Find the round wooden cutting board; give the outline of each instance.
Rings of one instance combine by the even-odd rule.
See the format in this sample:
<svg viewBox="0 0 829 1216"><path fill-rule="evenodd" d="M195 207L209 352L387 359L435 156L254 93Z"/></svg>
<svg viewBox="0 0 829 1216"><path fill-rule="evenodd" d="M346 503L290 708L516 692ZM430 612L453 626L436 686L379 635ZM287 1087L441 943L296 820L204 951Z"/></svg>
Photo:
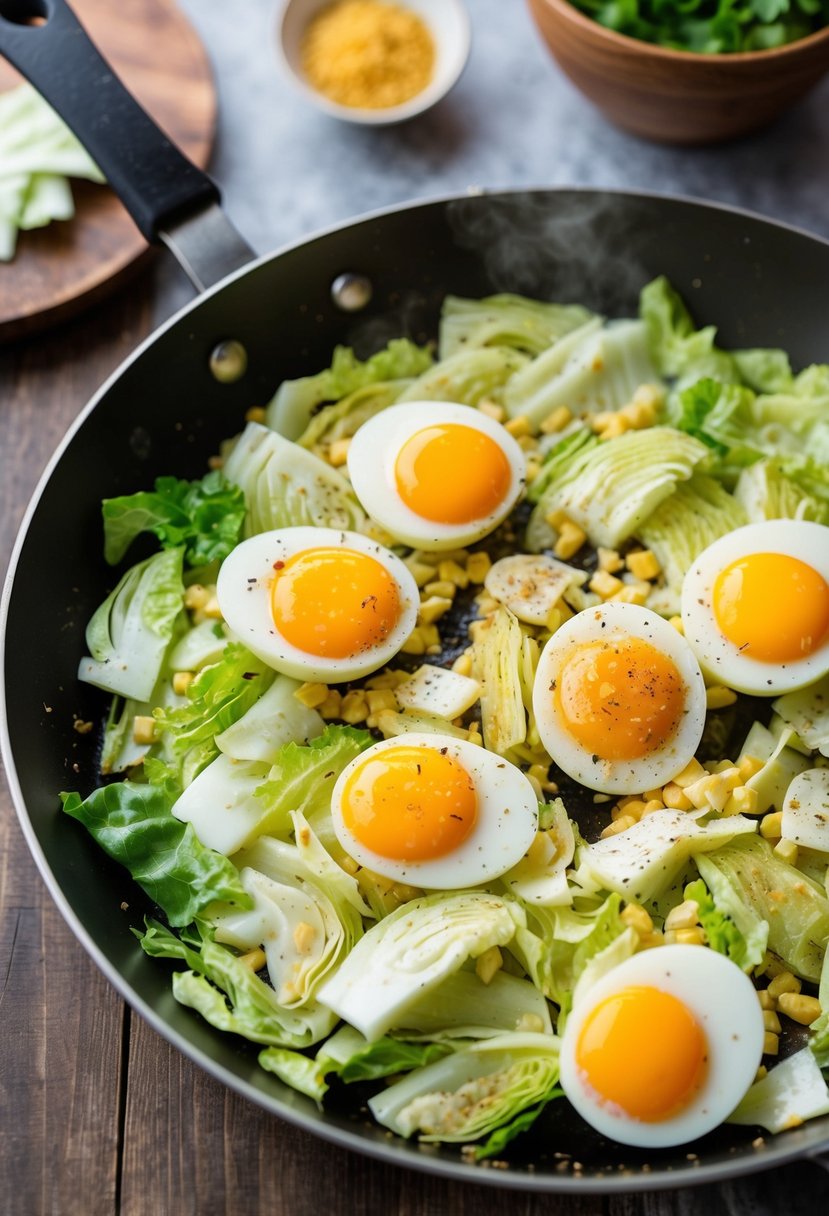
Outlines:
<svg viewBox="0 0 829 1216"><path fill-rule="evenodd" d="M73 180L71 186L77 209L73 219L19 234L16 256L10 263L0 262L0 342L42 328L81 310L114 286L149 248L118 200L107 187ZM74 9L98 47L139 101L177 145L201 168L207 165L215 131L216 97L208 58L199 38L172 0L73 0ZM5 60L0 59L0 91L16 86L21 79Z"/></svg>

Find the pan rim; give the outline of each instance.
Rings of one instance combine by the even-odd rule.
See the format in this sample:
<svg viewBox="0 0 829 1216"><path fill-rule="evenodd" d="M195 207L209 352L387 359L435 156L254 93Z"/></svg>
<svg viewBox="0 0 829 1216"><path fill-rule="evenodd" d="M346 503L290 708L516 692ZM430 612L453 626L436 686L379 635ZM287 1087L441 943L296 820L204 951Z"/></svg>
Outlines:
<svg viewBox="0 0 829 1216"><path fill-rule="evenodd" d="M691 1165L679 1170L669 1167L608 1176L535 1174L522 1170L494 1170L460 1160L450 1161L401 1148L393 1143L379 1143L295 1109L226 1070L169 1024L132 988L124 976L104 955L80 921L53 872L35 832L20 785L7 724L6 676L0 682L0 755L17 817L28 847L48 891L73 935L127 1004L144 1018L165 1040L216 1079L262 1109L330 1143L395 1166L495 1188L551 1194L611 1194L653 1191L716 1183L799 1160L808 1160L829 1149L829 1133L815 1145L788 1147L785 1141L764 1140L763 1152L745 1153L736 1158ZM105 380L76 416L47 463L31 495L16 536L0 596L0 663L5 674L5 645L9 610L20 560L34 514L58 464L80 428L116 382L164 334L211 297L264 264L318 240L360 224L403 212L460 202L475 197L503 198L538 195L610 196L690 205L706 212L725 212L804 237L829 248L829 239L798 227L743 208L686 195L595 186L471 188L463 192L411 200L367 212L319 229L255 258L195 297L149 334Z"/></svg>

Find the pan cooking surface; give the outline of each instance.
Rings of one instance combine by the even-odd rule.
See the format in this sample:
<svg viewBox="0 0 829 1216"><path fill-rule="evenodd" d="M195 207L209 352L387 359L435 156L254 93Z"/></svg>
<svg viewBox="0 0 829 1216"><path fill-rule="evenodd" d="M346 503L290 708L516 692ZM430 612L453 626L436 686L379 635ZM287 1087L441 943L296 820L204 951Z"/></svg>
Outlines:
<svg viewBox="0 0 829 1216"><path fill-rule="evenodd" d="M225 1082L276 1113L342 1144L398 1162L476 1180L548 1190L627 1190L713 1180L828 1147L829 1120L815 1121L781 1137L756 1140L751 1128L723 1127L692 1146L648 1154L611 1143L584 1126L565 1103L552 1104L535 1130L509 1148L510 1169L472 1167L454 1150L389 1141L348 1093L333 1089L323 1116L312 1103L256 1068L254 1046L217 1033L171 999L168 966L141 956L130 930L150 908L139 889L58 809L57 790L74 788L86 793L98 783L94 739L74 731L74 719L101 721L107 698L74 678L87 619L116 579L101 558L100 499L147 487L157 475L200 476L220 440L241 430L247 408L267 402L279 381L326 367L335 344L354 345L362 357L398 335L423 342L433 336L444 294L475 296L503 290L582 303L612 316L630 314L641 286L659 273L668 275L698 317L719 326L721 345L774 345L790 350L794 365L829 360L824 284L829 283L829 244L736 212L655 197L584 191L552 191L466 198L403 209L361 221L261 261L173 319L103 390L67 440L30 511L6 593L5 688L8 721L7 770L27 839L69 924L117 987L162 1034ZM248 352L248 373L234 384L219 384L209 373L209 356L219 340L240 340ZM374 287L370 305L360 313L342 313L331 300L330 285L344 271L366 275ZM589 832L591 807L563 782L561 795ZM462 615L448 640L459 646L467 622ZM49 554L49 597L44 594L43 554ZM55 542L70 531L76 543Z"/></svg>

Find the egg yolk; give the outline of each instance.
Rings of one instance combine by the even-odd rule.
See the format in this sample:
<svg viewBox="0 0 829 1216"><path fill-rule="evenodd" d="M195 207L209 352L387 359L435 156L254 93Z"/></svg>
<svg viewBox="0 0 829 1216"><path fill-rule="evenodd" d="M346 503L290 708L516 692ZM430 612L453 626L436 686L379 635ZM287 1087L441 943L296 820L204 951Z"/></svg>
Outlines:
<svg viewBox="0 0 829 1216"><path fill-rule="evenodd" d="M373 852L389 859L417 861L443 857L461 845L474 828L477 817L477 797L472 776L455 758L437 749L402 745L387 749L357 765L345 783L341 803L341 812L345 826L358 841Z"/></svg>
<svg viewBox="0 0 829 1216"><path fill-rule="evenodd" d="M274 565L275 575L271 589L271 610L275 625L286 641L303 652L322 657L337 659L358 655L383 642L396 625L400 615L400 598L397 583L384 565L370 555L351 549L333 547L302 551Z"/></svg>
<svg viewBox="0 0 829 1216"><path fill-rule="evenodd" d="M557 712L570 735L590 753L603 760L633 760L649 755L673 735L681 719L685 704L685 686L679 671L671 659L646 641L631 637L616 641L585 643L574 648L564 661L554 685L554 695Z"/></svg>
<svg viewBox="0 0 829 1216"><path fill-rule="evenodd" d="M794 557L779 553L754 553L734 561L718 574L713 589L713 609L716 620L723 634L744 654L759 661L773 663L793 662L808 656L820 647L829 634L829 584L814 568Z"/></svg>
<svg viewBox="0 0 829 1216"><path fill-rule="evenodd" d="M417 515L433 522L447 524L467 524L490 515L496 511L509 491L512 472L506 456L496 440L474 428L459 424L428 426L413 435L402 445L395 462L395 474L398 493L404 504Z"/></svg>
<svg viewBox="0 0 829 1216"><path fill-rule="evenodd" d="M656 988L642 986L627 988L599 1002L587 1017L580 1031L575 1054L576 1062L584 1078L600 1099L619 1108L628 1115L644 1122L655 1123L679 1113L697 1092L705 1076L707 1057L707 1044L703 1030L688 1007L671 994Z"/></svg>

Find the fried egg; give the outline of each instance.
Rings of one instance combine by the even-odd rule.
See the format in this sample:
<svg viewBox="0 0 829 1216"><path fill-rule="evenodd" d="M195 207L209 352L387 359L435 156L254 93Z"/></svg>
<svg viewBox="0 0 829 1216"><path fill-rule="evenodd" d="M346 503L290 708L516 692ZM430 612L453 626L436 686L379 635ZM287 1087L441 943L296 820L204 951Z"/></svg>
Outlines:
<svg viewBox="0 0 829 1216"><path fill-rule="evenodd" d="M468 406L447 402L405 402L382 411L359 428L349 448L347 462L353 488L364 509L396 539L413 547L430 550L449 549L475 541L488 534L507 516L522 492L526 476L526 461L520 446L499 422Z"/></svg>
<svg viewBox="0 0 829 1216"><path fill-rule="evenodd" d="M829 526L800 520L775 520L743 526L715 541L696 560L685 577L682 594L682 617L685 634L704 671L719 682L736 690L757 695L773 695L806 686L829 672Z"/></svg>
<svg viewBox="0 0 829 1216"><path fill-rule="evenodd" d="M378 669L395 655L416 625L419 595L414 578L400 559L377 543L358 533L316 527L295 527L261 533L240 543L223 562L217 581L217 597L223 618L238 639L266 664L294 678L334 683L357 678Z"/></svg>
<svg viewBox="0 0 829 1216"><path fill-rule="evenodd" d="M745 974L726 957L702 946L667 945L634 955L612 969L589 988L568 1017L561 1046L561 1084L570 1103L593 1128L616 1141L640 1147L663 1147L685 1143L705 1135L725 1120L751 1085L761 1062L764 1034L763 1016L754 986Z"/></svg>
<svg viewBox="0 0 829 1216"><path fill-rule="evenodd" d="M699 665L686 641L667 621L645 608L625 603L608 603L579 612L553 634L540 656L533 688L533 707L539 738L558 767L586 787L607 793L630 794L661 786L680 773L694 755L704 728L706 704L705 688Z"/></svg>
<svg viewBox="0 0 829 1216"><path fill-rule="evenodd" d="M530 780L514 765L470 742L439 734L408 732L403 736L378 742L350 763L337 780L332 797L332 817L337 837L344 850L360 864L385 877L426 889L454 890L479 884L507 872L524 856L536 835L538 802Z"/></svg>

